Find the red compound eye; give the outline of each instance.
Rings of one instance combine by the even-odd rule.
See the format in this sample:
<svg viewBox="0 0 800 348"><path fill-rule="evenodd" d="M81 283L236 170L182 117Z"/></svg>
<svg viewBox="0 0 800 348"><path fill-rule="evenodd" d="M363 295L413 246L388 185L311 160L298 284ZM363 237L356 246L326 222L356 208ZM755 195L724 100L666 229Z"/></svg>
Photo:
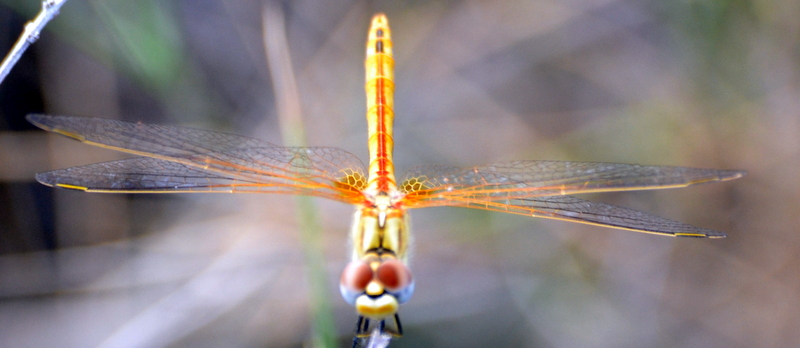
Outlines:
<svg viewBox="0 0 800 348"><path fill-rule="evenodd" d="M403 263L395 259L391 259L383 262L377 269L376 274L377 278L384 286L388 291L397 291L406 288L411 284L412 276L409 270Z"/></svg>
<svg viewBox="0 0 800 348"><path fill-rule="evenodd" d="M373 274L372 270L368 264L362 261L353 261L348 264L343 271L340 278L340 283L348 289L352 291L363 291L367 285L373 278Z"/></svg>

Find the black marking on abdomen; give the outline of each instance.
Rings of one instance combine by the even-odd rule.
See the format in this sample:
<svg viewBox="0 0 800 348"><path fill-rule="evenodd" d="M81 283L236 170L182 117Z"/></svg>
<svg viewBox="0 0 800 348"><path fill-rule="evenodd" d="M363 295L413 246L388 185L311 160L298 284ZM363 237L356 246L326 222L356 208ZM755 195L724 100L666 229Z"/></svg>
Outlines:
<svg viewBox="0 0 800 348"><path fill-rule="evenodd" d="M376 32L376 37L381 38L383 37L384 33L382 29L378 29Z"/></svg>
<svg viewBox="0 0 800 348"><path fill-rule="evenodd" d="M381 40L377 40L379 41L376 41L376 46L375 51L378 53L383 53L383 42Z"/></svg>

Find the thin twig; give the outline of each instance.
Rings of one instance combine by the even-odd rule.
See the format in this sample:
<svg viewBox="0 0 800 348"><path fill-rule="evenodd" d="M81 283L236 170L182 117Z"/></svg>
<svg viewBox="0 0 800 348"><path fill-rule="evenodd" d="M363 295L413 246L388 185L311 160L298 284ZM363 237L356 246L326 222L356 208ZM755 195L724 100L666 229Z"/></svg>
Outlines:
<svg viewBox="0 0 800 348"><path fill-rule="evenodd" d="M388 346L391 340L392 336L389 334L382 332L379 328L375 328L367 341L366 348L384 348Z"/></svg>
<svg viewBox="0 0 800 348"><path fill-rule="evenodd" d="M27 48L33 43L38 40L41 31L49 21L59 14L61 6L68 0L42 0L42 8L34 20L27 23L20 37L15 44L0 66L0 83L2 83L13 67L21 57Z"/></svg>

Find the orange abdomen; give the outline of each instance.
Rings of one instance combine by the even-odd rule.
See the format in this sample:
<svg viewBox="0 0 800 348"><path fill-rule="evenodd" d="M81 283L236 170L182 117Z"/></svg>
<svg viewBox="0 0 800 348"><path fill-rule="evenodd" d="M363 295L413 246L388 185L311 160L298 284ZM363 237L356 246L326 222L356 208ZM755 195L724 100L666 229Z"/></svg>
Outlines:
<svg viewBox="0 0 800 348"><path fill-rule="evenodd" d="M368 126L369 161L368 192L375 194L381 192L388 192L396 189L393 160L393 125L394 113L393 109L394 77L394 60L392 54L392 43L388 21L384 14L377 14L372 18L366 49L366 59L365 63L366 75L367 114Z"/></svg>

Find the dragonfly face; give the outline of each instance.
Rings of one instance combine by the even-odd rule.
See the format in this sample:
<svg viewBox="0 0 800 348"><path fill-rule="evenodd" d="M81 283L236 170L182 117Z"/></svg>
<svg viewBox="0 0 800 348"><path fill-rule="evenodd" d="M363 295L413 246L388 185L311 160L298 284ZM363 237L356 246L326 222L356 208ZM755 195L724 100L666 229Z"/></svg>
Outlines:
<svg viewBox="0 0 800 348"><path fill-rule="evenodd" d="M359 316L357 335L402 333L397 313L399 305L409 300L414 290L414 280L406 264L410 238L407 209L441 206L463 207L554 219L676 237L722 238L724 233L688 225L631 209L587 201L570 195L585 193L684 187L695 184L735 179L745 175L745 171L626 164L552 161L515 161L464 168L442 165L424 165L413 168L396 184L393 162L393 65L391 36L386 16L379 14L373 18L367 43L366 80L369 162L367 167L351 153L332 147L297 148L280 146L247 137L187 128L65 116L28 115L28 120L41 128L90 144L142 156L37 174L37 180L46 185L91 192L154 193L186 192L269 193L316 196L357 206L351 233L352 259L341 274L340 289L345 300L354 306Z"/></svg>
<svg viewBox="0 0 800 348"><path fill-rule="evenodd" d="M391 252L374 251L368 254L361 260L350 262L342 272L340 290L345 300L356 308L358 314L367 318L375 320L382 320L396 314L400 305L408 301L412 296L414 289L414 283L409 269L401 262L397 260Z"/></svg>

